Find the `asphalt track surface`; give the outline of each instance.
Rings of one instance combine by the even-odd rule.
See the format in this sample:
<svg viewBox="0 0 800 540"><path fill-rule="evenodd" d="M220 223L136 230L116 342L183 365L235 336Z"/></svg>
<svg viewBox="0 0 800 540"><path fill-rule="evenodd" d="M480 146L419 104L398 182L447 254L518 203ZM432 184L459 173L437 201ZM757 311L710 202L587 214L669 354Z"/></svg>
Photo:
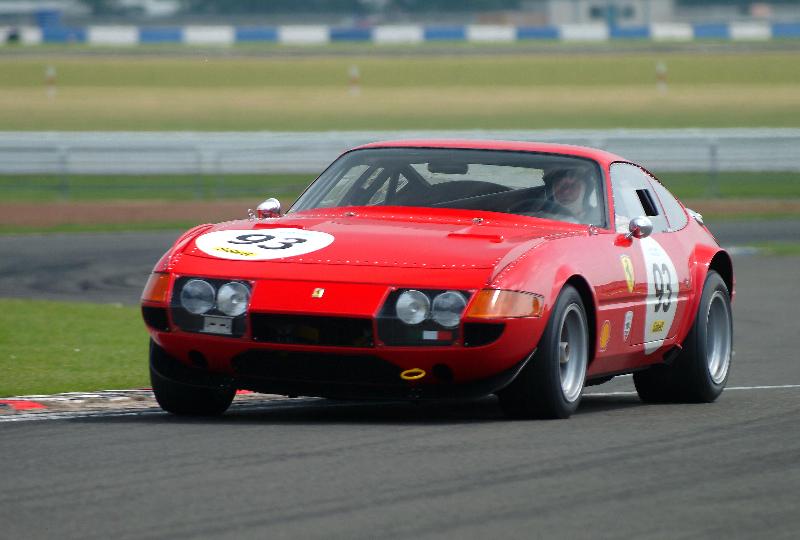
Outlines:
<svg viewBox="0 0 800 540"><path fill-rule="evenodd" d="M800 525L800 366L797 351L800 257L736 256L735 356L728 388L716 403L707 405L643 405L633 394L629 376L589 389L577 414L567 421L507 421L492 398L468 403L401 404L393 403L359 404L303 399L236 405L219 420L180 419L153 410L127 415L104 414L81 418L0 423L0 537L5 538L454 538L504 537L515 538L796 538ZM107 280L104 287L72 285L77 270L103 266L75 245L79 243L116 253L112 246L77 235L15 243L19 237L0 238L0 249L25 246L37 262L51 260L50 277L60 276L61 285L48 287L44 297L110 299L110 291L141 285L135 279ZM144 272L173 235L130 235L115 242L133 255L150 256L142 265ZM4 255L0 296L6 296L13 269ZM24 273L27 288L46 279L46 270ZM120 256L115 265L132 274L136 269ZM727 239L718 231L723 243L740 244L735 233ZM17 250L16 262L34 262ZM754 235L752 224L739 232Z"/></svg>

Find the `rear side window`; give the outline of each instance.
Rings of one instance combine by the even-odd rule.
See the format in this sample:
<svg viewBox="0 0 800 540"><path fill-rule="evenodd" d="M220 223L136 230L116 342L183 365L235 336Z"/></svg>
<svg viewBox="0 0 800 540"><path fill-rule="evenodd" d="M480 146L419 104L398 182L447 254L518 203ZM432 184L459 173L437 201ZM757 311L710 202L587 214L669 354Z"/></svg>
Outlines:
<svg viewBox="0 0 800 540"><path fill-rule="evenodd" d="M651 184L654 191L664 209L671 230L676 231L685 227L688 222L688 217L683 207L669 191L655 178L651 177Z"/></svg>
<svg viewBox="0 0 800 540"><path fill-rule="evenodd" d="M610 165L610 172L615 210L615 223L617 232L627 233L630 220L635 217L646 216L653 222L653 233L670 231L665 214L651 183L651 176L640 168L630 163L617 162Z"/></svg>

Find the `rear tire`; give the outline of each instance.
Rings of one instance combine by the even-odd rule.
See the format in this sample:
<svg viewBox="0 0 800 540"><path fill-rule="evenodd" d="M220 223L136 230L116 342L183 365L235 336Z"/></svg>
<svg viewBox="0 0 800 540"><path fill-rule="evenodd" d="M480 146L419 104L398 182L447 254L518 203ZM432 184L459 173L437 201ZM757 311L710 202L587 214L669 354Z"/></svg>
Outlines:
<svg viewBox="0 0 800 540"><path fill-rule="evenodd" d="M695 320L683 344L682 350L672 365L660 365L634 374L634 383L641 400L647 402L685 402L706 403L715 401L722 392L728 380L732 349L732 314L729 291L724 281L718 273L712 270L707 275Z"/></svg>
<svg viewBox="0 0 800 540"><path fill-rule="evenodd" d="M567 285L559 294L534 356L511 385L499 393L500 405L508 417L515 418L565 419L572 415L579 405L585 379L590 347L586 312L581 297L574 287Z"/></svg>
<svg viewBox="0 0 800 540"><path fill-rule="evenodd" d="M223 414L229 407L235 396L235 388L210 388L184 384L164 377L154 369L153 363L166 358L173 361L161 347L151 341L150 348L150 376L152 388L157 401L163 410L176 415L187 416L217 416Z"/></svg>

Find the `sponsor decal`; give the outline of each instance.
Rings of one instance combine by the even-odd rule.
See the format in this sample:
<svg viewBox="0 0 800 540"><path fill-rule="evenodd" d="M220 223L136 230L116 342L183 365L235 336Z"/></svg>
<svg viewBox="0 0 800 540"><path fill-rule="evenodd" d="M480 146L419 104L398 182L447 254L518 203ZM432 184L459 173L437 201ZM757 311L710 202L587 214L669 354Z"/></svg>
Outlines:
<svg viewBox="0 0 800 540"><path fill-rule="evenodd" d="M195 242L198 249L207 254L224 259L258 261L287 258L307 254L325 248L334 241L334 237L328 233L291 228L277 228L259 231L255 230L229 230L212 232L200 236Z"/></svg>
<svg viewBox="0 0 800 540"><path fill-rule="evenodd" d="M664 331L665 320L658 320L654 321L651 328L651 332L655 334L656 333L660 333Z"/></svg>
<svg viewBox="0 0 800 540"><path fill-rule="evenodd" d="M607 319L602 325L599 337L599 348L601 352L606 350L610 340L611 332L611 327L610 323Z"/></svg>
<svg viewBox="0 0 800 540"><path fill-rule="evenodd" d="M625 342L627 342L632 328L633 318L633 311L627 311L625 314L624 325L623 338Z"/></svg>
<svg viewBox="0 0 800 540"><path fill-rule="evenodd" d="M325 290L324 288L315 288L312 292L311 297L314 298L321 298L324 296Z"/></svg>
<svg viewBox="0 0 800 540"><path fill-rule="evenodd" d="M626 281L627 287L629 293L633 293L635 285L635 279L634 268L632 260L629 256L623 254L620 258Z"/></svg>
<svg viewBox="0 0 800 540"><path fill-rule="evenodd" d="M452 340L453 338L453 332L449 331L432 331L424 330L422 333L422 340L428 340L437 341Z"/></svg>
<svg viewBox="0 0 800 540"><path fill-rule="evenodd" d="M256 255L255 253L247 251L234 249L235 248L223 247L216 247L215 250L236 255L239 255L245 257L252 257Z"/></svg>

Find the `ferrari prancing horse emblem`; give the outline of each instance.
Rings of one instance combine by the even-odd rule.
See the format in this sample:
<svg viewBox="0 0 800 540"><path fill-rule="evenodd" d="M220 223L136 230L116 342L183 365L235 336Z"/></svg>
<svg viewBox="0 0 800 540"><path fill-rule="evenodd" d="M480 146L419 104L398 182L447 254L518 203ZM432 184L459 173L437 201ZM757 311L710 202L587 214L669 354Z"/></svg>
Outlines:
<svg viewBox="0 0 800 540"><path fill-rule="evenodd" d="M633 293L635 284L634 269L632 261L630 257L626 255L622 255L620 258L621 262L625 275L627 286L629 293Z"/></svg>
<svg viewBox="0 0 800 540"><path fill-rule="evenodd" d="M311 296L313 298L322 298L325 292L325 288L315 288L312 293Z"/></svg>

